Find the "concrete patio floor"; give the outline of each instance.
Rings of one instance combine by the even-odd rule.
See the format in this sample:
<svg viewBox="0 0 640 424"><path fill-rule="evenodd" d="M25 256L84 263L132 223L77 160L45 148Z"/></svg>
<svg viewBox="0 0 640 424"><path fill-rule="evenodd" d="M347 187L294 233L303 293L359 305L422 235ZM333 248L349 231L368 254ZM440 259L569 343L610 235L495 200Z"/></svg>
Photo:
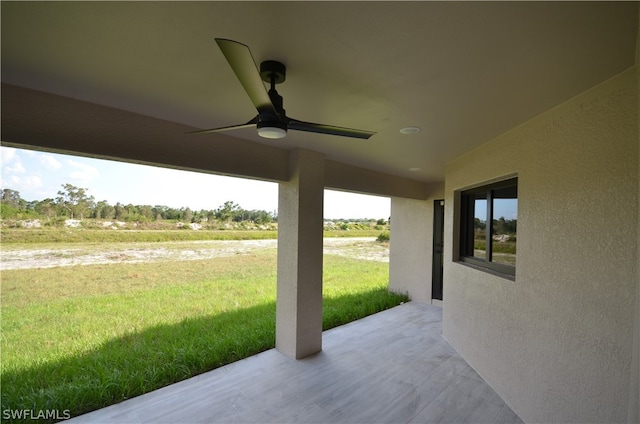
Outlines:
<svg viewBox="0 0 640 424"><path fill-rule="evenodd" d="M441 308L410 301L405 304L325 332L323 336L323 351L305 359L295 361L274 349L109 407L77 417L71 422L80 423L302 423L523 423L520 419L470 366L456 352L441 336Z"/></svg>

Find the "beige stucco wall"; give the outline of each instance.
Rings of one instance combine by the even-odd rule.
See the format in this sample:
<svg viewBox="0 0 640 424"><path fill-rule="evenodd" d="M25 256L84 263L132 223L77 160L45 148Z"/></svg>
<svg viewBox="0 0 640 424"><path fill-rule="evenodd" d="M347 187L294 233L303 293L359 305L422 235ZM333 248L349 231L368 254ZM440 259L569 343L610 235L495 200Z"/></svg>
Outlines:
<svg viewBox="0 0 640 424"><path fill-rule="evenodd" d="M497 391L526 422L624 422L628 419L635 295L637 283L638 177L638 108L635 69L631 69L526 123L449 164L446 172L445 197L448 205L453 204L454 190L514 173L519 177L517 274L514 282L452 262L454 225L453 208L447 208L445 222L445 270L443 334L462 355Z"/></svg>
<svg viewBox="0 0 640 424"><path fill-rule="evenodd" d="M444 183L435 183L430 185L430 189L426 200L418 200L395 197L391 197L391 218L389 272L389 289L394 292L408 294L412 300L431 304L432 292L432 261L434 205L435 200L444 198Z"/></svg>

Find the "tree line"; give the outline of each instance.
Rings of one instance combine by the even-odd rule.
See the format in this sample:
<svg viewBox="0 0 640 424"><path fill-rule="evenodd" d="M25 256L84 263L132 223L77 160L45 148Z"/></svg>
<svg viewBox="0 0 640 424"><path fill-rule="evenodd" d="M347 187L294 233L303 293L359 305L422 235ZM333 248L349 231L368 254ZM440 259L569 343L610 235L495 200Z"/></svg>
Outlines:
<svg viewBox="0 0 640 424"><path fill-rule="evenodd" d="M109 204L106 200L96 201L94 196L90 195L87 188L80 188L67 183L62 185L62 189L57 192L58 197L41 200L29 201L22 199L18 191L10 189L2 189L0 201L0 216L5 219L10 218L45 218L50 219L64 217L71 219L94 219L115 220L127 222L147 222L165 220L188 222L199 222L216 220L222 222L241 222L250 221L260 225L277 221L277 213L260 210L246 210L230 200L226 202L218 208L210 210L193 210L188 207L174 208L162 205L141 205L125 204L118 202L114 205Z"/></svg>
<svg viewBox="0 0 640 424"><path fill-rule="evenodd" d="M493 230L495 234L517 234L517 219L510 219L508 220L503 217L497 219L493 219ZM483 235L486 228L486 221L480 219L476 217L474 220L475 221L474 226L476 232L481 232Z"/></svg>

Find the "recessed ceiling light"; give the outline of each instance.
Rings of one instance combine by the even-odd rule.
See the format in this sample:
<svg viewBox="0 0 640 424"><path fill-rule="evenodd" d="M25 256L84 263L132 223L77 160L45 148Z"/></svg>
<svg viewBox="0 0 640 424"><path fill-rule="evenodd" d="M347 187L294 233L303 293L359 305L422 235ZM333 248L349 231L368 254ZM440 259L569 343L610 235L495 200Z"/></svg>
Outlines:
<svg viewBox="0 0 640 424"><path fill-rule="evenodd" d="M407 169L411 172L417 172L421 170L421 168L417 167L414 167Z"/></svg>
<svg viewBox="0 0 640 424"><path fill-rule="evenodd" d="M419 132L420 132L420 128L416 127L406 127L401 129L400 128L400 133L405 134L415 134Z"/></svg>

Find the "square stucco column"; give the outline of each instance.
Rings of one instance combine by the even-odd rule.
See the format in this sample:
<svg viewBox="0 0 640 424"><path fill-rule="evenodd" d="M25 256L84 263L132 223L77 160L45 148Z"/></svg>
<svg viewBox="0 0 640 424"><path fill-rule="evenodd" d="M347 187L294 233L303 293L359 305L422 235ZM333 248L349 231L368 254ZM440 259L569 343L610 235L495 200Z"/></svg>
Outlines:
<svg viewBox="0 0 640 424"><path fill-rule="evenodd" d="M277 286L276 327L276 349L293 358L300 359L322 350L322 274L323 252L323 206L324 184L324 155L314 152L300 149L290 152L290 180L279 184Z"/></svg>
<svg viewBox="0 0 640 424"><path fill-rule="evenodd" d="M391 201L391 223L389 269L389 289L394 292L408 294L412 300L425 303L431 303L432 295L432 254L433 232L433 200L417 200L393 197Z"/></svg>

